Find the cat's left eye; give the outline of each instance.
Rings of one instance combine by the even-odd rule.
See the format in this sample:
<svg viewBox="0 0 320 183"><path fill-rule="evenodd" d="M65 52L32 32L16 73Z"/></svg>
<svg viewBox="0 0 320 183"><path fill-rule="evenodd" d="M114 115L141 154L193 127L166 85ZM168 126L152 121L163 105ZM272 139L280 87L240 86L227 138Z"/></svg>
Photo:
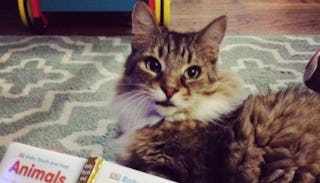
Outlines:
<svg viewBox="0 0 320 183"><path fill-rule="evenodd" d="M153 72L158 74L159 73L161 72L161 65L157 59L153 57L146 57L144 60L146 68L149 70L153 71Z"/></svg>
<svg viewBox="0 0 320 183"><path fill-rule="evenodd" d="M185 70L184 75L185 78L188 79L195 79L199 77L201 73L201 67L197 66L193 66L189 67L189 68Z"/></svg>

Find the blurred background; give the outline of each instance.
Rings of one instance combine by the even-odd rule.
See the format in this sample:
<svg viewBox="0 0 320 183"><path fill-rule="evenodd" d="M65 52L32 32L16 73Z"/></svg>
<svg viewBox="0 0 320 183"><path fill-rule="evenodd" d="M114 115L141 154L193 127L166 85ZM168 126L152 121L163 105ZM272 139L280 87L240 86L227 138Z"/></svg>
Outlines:
<svg viewBox="0 0 320 183"><path fill-rule="evenodd" d="M318 34L320 31L320 0L171 0L170 7L170 21L169 28L180 31L190 31L199 29L216 17L223 15L228 15L228 33L232 35L252 35L275 34ZM102 35L109 36L130 34L130 12L65 12L51 13L44 13L49 21L49 24L44 33L48 35ZM20 19L17 2L16 0L2 0L0 7L0 34L5 35L30 35L35 33L24 27Z"/></svg>

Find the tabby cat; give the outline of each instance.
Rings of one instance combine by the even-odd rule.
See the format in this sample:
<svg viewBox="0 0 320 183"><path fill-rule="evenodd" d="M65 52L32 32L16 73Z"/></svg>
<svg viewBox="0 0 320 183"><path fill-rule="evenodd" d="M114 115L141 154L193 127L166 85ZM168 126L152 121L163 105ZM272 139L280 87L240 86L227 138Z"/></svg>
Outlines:
<svg viewBox="0 0 320 183"><path fill-rule="evenodd" d="M119 163L143 171L183 183L246 182L320 182L320 96L316 93L295 87L291 87L277 92L270 91L266 94L245 96L243 90L243 83L237 74L219 69L217 64L219 48L226 31L226 17L222 16L214 20L199 32L179 33L158 26L148 8L144 3L138 2L133 10L132 19L132 51L125 64L125 70L122 77L117 86L116 106L119 110L119 136L114 142L112 147Z"/></svg>

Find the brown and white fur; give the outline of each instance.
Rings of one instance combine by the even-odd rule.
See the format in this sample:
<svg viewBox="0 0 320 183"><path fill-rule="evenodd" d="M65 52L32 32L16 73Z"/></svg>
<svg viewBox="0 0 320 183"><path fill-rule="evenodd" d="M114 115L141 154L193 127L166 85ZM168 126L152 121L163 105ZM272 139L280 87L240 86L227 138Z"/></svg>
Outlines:
<svg viewBox="0 0 320 183"><path fill-rule="evenodd" d="M226 31L226 17L222 16L214 20L198 32L180 33L159 27L145 4L138 2L135 7L132 16L132 51L126 62L123 75L117 86L117 94L114 107L119 109L119 136L114 142L112 147L117 157L118 162L131 167L181 182L197 182L201 183L212 182L313 182L320 181L320 101L319 95L299 88L290 88L277 92L270 91L264 95L252 95L245 99L243 89L243 82L237 74L219 69L217 65L219 48Z"/></svg>

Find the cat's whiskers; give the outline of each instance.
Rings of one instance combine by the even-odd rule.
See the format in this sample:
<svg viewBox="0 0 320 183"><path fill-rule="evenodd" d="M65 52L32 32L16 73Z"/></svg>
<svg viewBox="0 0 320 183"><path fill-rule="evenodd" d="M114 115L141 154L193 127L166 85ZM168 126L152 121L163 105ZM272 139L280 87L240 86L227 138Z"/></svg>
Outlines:
<svg viewBox="0 0 320 183"><path fill-rule="evenodd" d="M147 91L143 90L136 90L128 92L118 95L117 98L129 98L141 95L143 95L147 94Z"/></svg>
<svg viewBox="0 0 320 183"><path fill-rule="evenodd" d="M118 112L119 116L128 120L130 120L131 125L135 126L134 125L135 123L133 121L134 118L137 114L135 110L136 109L137 109L139 101L143 100L146 97L142 96L139 96L139 97L131 101Z"/></svg>
<svg viewBox="0 0 320 183"><path fill-rule="evenodd" d="M141 98L145 97L146 93L145 91L138 90L134 90L136 91L127 92L123 94L116 96L109 106L112 111L116 114L119 116L117 117L123 116L128 114L132 108L133 107L135 107L135 102L140 100Z"/></svg>
<svg viewBox="0 0 320 183"><path fill-rule="evenodd" d="M139 120L144 120L140 118L142 117L142 118L145 116L141 116L144 114L143 111L147 110L147 106L148 102L149 99L147 97L143 97L145 98L142 98L140 102L135 106L135 107L139 110L135 112L137 113L133 113L136 115L132 118L133 120L133 124L135 124L139 123Z"/></svg>
<svg viewBox="0 0 320 183"><path fill-rule="evenodd" d="M147 88L147 85L145 84L129 83L119 83L118 86L135 86L145 88Z"/></svg>
<svg viewBox="0 0 320 183"><path fill-rule="evenodd" d="M155 110L152 108L153 104L152 100L150 97L149 93L145 90L136 90L138 91L134 91L128 92L118 96L118 107L117 112L119 119L119 126L120 132L124 132L125 133L133 130L142 128L146 126L147 125L151 125L159 121L160 120L154 112L151 112Z"/></svg>
<svg viewBox="0 0 320 183"><path fill-rule="evenodd" d="M147 96L142 93L136 93L129 95L125 97L121 97L121 100L120 98L118 99L123 101L119 101L119 107L123 108L122 109L121 111L120 109L120 113L122 113L122 111L132 107L136 107L137 103L135 102L139 101L144 98L147 98ZM122 100L123 99L125 100Z"/></svg>

